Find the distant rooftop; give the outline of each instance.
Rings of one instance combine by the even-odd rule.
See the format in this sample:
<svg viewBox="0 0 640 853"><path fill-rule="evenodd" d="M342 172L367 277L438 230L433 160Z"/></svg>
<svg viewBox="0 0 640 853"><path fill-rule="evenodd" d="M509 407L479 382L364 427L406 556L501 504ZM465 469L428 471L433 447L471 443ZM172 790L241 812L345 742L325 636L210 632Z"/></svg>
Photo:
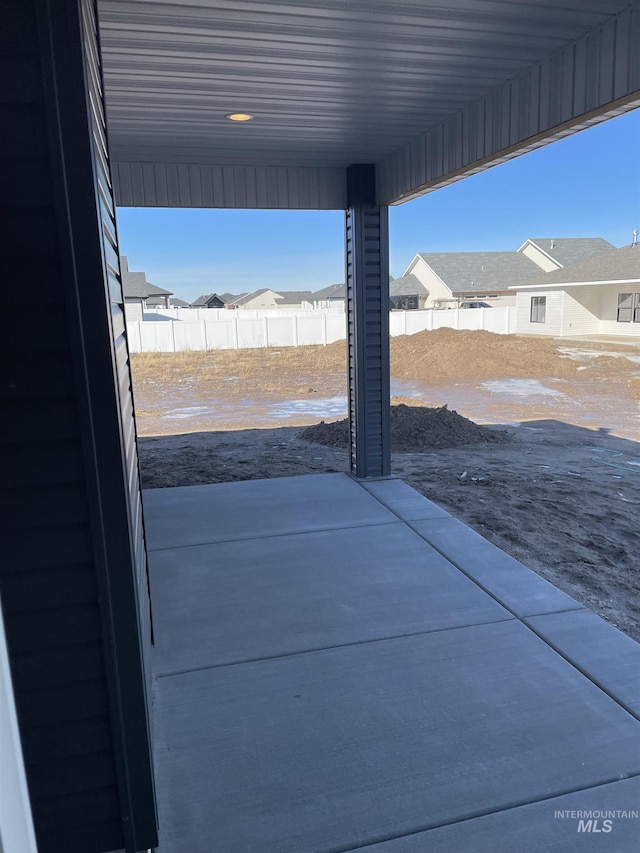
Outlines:
<svg viewBox="0 0 640 853"><path fill-rule="evenodd" d="M326 287L313 293L313 297L315 301L325 301L333 299L345 299L345 286L344 282L339 284L333 284Z"/></svg>
<svg viewBox="0 0 640 853"><path fill-rule="evenodd" d="M401 296L426 295L428 291L413 273L412 273L390 281L390 296Z"/></svg>
<svg viewBox="0 0 640 853"><path fill-rule="evenodd" d="M135 298L146 299L151 296L171 296L172 292L156 286L146 280L146 274L143 272L130 272L128 266L128 260L126 256L122 256L120 260L121 262L121 274L123 290L125 298Z"/></svg>
<svg viewBox="0 0 640 853"><path fill-rule="evenodd" d="M558 263L564 267L573 264L586 260L604 252L608 252L617 248L602 238L565 238L545 237L543 238L528 238L517 251L521 252L528 243L533 244Z"/></svg>
<svg viewBox="0 0 640 853"><path fill-rule="evenodd" d="M578 283L631 282L640 282L640 245L624 247L603 253L584 261L547 273L542 273L526 282L522 282L522 286L537 286Z"/></svg>
<svg viewBox="0 0 640 853"><path fill-rule="evenodd" d="M537 265L523 254L516 252L461 252L459 253L423 253L419 255L454 293L471 291L482 292L491 291L495 292L504 291L515 285L531 279L540 269Z"/></svg>

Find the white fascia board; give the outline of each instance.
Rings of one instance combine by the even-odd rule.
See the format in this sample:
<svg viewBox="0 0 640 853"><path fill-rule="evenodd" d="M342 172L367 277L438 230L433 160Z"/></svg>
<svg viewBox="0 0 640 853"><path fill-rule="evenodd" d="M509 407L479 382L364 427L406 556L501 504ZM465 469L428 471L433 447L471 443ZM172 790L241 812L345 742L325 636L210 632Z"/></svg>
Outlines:
<svg viewBox="0 0 640 853"><path fill-rule="evenodd" d="M533 290L556 289L563 289L569 287L585 286L608 285L635 285L640 284L640 279L625 279L623 280L609 280L583 281L559 283L541 283L537 285L529 285L513 286L512 289L519 290Z"/></svg>

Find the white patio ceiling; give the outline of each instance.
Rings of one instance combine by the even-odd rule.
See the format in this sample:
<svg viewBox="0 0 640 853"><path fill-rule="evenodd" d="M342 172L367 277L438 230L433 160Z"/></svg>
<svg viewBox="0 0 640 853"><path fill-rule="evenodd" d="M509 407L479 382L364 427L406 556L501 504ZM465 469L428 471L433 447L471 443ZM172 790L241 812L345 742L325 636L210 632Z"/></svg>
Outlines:
<svg viewBox="0 0 640 853"><path fill-rule="evenodd" d="M193 186L208 174L214 195L216 175L247 178L246 168L260 167L266 182L286 174L287 192L281 191L280 203L256 206L309 206L309 176L336 186L343 184L345 166L358 162L378 163L381 200L390 201L415 194L453 173L540 136L581 117L605 112L605 106L626 107L640 88L638 62L633 56L638 37L640 5L626 0L338 0L201 0L197 3L156 0L100 0L99 11L111 150L116 172L116 187L138 197L135 203L149 203L154 192L182 195L182 203L207 203ZM252 122L237 125L225 117L235 110L254 114ZM221 206L244 206L235 189ZM288 188L296 168L297 182L298 204ZM234 166L236 171L211 172L211 167ZM134 183L146 184L146 200Z"/></svg>

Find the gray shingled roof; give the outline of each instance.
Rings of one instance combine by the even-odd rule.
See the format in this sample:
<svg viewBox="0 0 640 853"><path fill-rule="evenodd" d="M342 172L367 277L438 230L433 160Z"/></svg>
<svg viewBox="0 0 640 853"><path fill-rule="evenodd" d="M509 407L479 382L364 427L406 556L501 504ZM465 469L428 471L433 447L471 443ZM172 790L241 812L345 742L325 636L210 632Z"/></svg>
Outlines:
<svg viewBox="0 0 640 853"><path fill-rule="evenodd" d="M411 273L395 280L390 281L389 289L390 295L394 297L399 296L426 295L428 292L427 288L423 285L413 273Z"/></svg>
<svg viewBox="0 0 640 853"><path fill-rule="evenodd" d="M272 288L262 288L252 292L243 294L239 297L234 300L232 304L235 306L243 305L254 298L264 293L271 291L277 296L281 296L281 294L277 292L272 290Z"/></svg>
<svg viewBox="0 0 640 853"><path fill-rule="evenodd" d="M602 282L636 282L640 281L640 245L634 247L628 246L601 254L584 261L547 273L542 273L528 281L522 282L522 286L541 286L587 282L591 283Z"/></svg>
<svg viewBox="0 0 640 853"><path fill-rule="evenodd" d="M162 296L173 295L170 291L163 289L152 284L146 280L146 274L143 272L132 272L128 270L128 261L126 256L121 256L121 275L124 294L125 298L136 298L145 299L151 296Z"/></svg>
<svg viewBox="0 0 640 853"><path fill-rule="evenodd" d="M172 297L170 300L171 307L186 308L190 307L190 303L178 297Z"/></svg>
<svg viewBox="0 0 640 853"><path fill-rule="evenodd" d="M333 284L313 293L313 298L315 301L319 301L335 299L345 299L345 283Z"/></svg>
<svg viewBox="0 0 640 853"><path fill-rule="evenodd" d="M598 255L616 249L613 245L602 238L560 238L547 237L543 238L529 238L525 243L530 241L564 267L570 265L581 262Z"/></svg>
<svg viewBox="0 0 640 853"><path fill-rule="evenodd" d="M450 289L453 293L464 292L500 292L531 279L540 268L523 254L516 252L466 252L462 253L420 253L420 257L426 262Z"/></svg>
<svg viewBox="0 0 640 853"><path fill-rule="evenodd" d="M209 301L216 297L226 304L229 300L223 295L215 293L208 294L204 294L200 296L192 303L191 302L192 307L205 307L208 305ZM229 293L227 296L231 296ZM239 298L234 296L233 298Z"/></svg>
<svg viewBox="0 0 640 853"><path fill-rule="evenodd" d="M313 303L315 297L312 292L307 290L308 291L283 291L278 299L276 300L279 305L295 304L299 304L303 301Z"/></svg>

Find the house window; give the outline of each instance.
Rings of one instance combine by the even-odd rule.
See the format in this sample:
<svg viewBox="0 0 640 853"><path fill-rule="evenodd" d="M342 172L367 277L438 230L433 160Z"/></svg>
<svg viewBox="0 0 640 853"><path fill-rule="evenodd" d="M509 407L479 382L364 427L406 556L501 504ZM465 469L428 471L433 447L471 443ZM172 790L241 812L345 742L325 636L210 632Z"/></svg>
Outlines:
<svg viewBox="0 0 640 853"><path fill-rule="evenodd" d="M531 297L530 323L545 323L546 315L546 297L544 296Z"/></svg>
<svg viewBox="0 0 640 853"><path fill-rule="evenodd" d="M634 301L635 301L637 308L640 309L640 302L638 299L640 293L618 293L618 323L630 323L633 318L636 323L640 323L640 315L634 318L633 313L640 314L638 311L634 312Z"/></svg>

